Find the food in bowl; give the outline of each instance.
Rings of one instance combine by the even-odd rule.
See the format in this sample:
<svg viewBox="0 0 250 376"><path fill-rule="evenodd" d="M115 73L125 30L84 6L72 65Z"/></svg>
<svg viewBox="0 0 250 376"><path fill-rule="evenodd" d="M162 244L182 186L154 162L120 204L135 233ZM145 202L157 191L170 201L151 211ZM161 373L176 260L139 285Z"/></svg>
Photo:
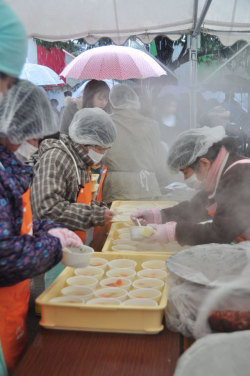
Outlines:
<svg viewBox="0 0 250 376"><path fill-rule="evenodd" d="M64 295L68 295L80 297L83 297L84 300L87 300L93 297L94 291L92 288L83 286L67 286L62 289L61 292Z"/></svg>
<svg viewBox="0 0 250 376"><path fill-rule="evenodd" d="M133 298L139 299L144 298L149 298L157 301L158 302L162 294L158 289L150 288L140 288L132 290L128 294L130 298Z"/></svg>
<svg viewBox="0 0 250 376"><path fill-rule="evenodd" d="M96 287L98 283L98 279L90 276L75 276L68 278L66 281L68 285L75 286L84 286L92 288L94 288Z"/></svg>
<svg viewBox="0 0 250 376"><path fill-rule="evenodd" d="M76 275L81 276L91 276L98 279L99 280L101 279L104 273L104 270L102 268L91 266L89 266L85 268L76 268L74 272Z"/></svg>
<svg viewBox="0 0 250 376"><path fill-rule="evenodd" d="M135 278L136 272L134 269L124 268L112 268L106 273L107 277L112 277L127 278L131 280L133 280Z"/></svg>
<svg viewBox="0 0 250 376"><path fill-rule="evenodd" d="M105 287L95 291L94 294L97 298L113 298L118 299L122 301L126 299L127 295L127 291L124 289L113 287Z"/></svg>
<svg viewBox="0 0 250 376"><path fill-rule="evenodd" d="M99 267L103 269L105 269L108 262L108 260L104 258L101 258L94 257L90 258L89 266Z"/></svg>
<svg viewBox="0 0 250 376"><path fill-rule="evenodd" d="M167 272L161 269L142 269L144 270L140 270L137 274L139 279L140 278L155 278L164 280L166 278L167 274Z"/></svg>
<svg viewBox="0 0 250 376"><path fill-rule="evenodd" d="M142 278L135 280L133 283L133 287L136 288L153 288L161 290L164 286L164 281L160 279L154 278Z"/></svg>
<svg viewBox="0 0 250 376"><path fill-rule="evenodd" d="M153 227L146 225L148 226L134 226L130 228L130 235L132 240L140 240L144 238L147 238L153 235L155 231L153 228Z"/></svg>
<svg viewBox="0 0 250 376"><path fill-rule="evenodd" d="M109 268L124 268L135 269L137 262L133 260L129 259L114 259L108 263Z"/></svg>
<svg viewBox="0 0 250 376"><path fill-rule="evenodd" d="M109 277L111 278L106 278L100 281L100 285L103 287L117 287L122 288L126 290L127 290L130 288L131 284L131 280L127 278L113 277Z"/></svg>
<svg viewBox="0 0 250 376"><path fill-rule="evenodd" d="M90 257L94 251L94 249L90 247L85 245L81 245L80 247L64 247L62 251L63 252L62 263L67 266L76 267L85 267L89 265Z"/></svg>

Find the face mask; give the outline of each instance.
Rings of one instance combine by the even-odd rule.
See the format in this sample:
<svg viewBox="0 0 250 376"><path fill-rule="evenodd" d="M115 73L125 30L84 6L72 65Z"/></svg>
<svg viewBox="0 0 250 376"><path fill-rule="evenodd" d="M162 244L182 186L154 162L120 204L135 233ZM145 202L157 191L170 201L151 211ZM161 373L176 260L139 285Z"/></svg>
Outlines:
<svg viewBox="0 0 250 376"><path fill-rule="evenodd" d="M175 115L168 115L170 116L165 116L162 120L162 122L165 126L170 127L174 127L176 123L176 119Z"/></svg>
<svg viewBox="0 0 250 376"><path fill-rule="evenodd" d="M99 164L103 157L104 157L105 153L104 154L98 153L91 149L89 149L88 154L88 155L92 160L94 162L94 166L95 165Z"/></svg>
<svg viewBox="0 0 250 376"><path fill-rule="evenodd" d="M201 190L204 184L203 181L198 180L198 179L195 173L194 173L187 179L185 179L185 183L191 188L199 190L200 188Z"/></svg>
<svg viewBox="0 0 250 376"><path fill-rule="evenodd" d="M32 145L26 141L24 141L20 146L16 152L17 159L20 155L22 160L29 160L32 155L38 150L38 148Z"/></svg>

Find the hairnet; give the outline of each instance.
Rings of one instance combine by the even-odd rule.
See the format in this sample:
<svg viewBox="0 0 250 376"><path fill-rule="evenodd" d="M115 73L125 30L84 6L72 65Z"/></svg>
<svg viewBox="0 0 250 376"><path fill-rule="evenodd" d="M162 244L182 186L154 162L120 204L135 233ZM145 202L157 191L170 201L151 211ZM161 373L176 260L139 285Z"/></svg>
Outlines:
<svg viewBox="0 0 250 376"><path fill-rule="evenodd" d="M0 72L1 72L14 77L18 77L21 71L23 65L25 61L27 53L27 40L26 33L24 27L21 22L17 16L7 4L0 0Z"/></svg>
<svg viewBox="0 0 250 376"><path fill-rule="evenodd" d="M80 110L75 114L73 119L69 127L69 135L72 140L77 143L85 145L98 145L102 147L107 147L111 146L114 141L116 137L116 130L113 122L108 114L103 110L99 108L85 108Z"/></svg>
<svg viewBox="0 0 250 376"><path fill-rule="evenodd" d="M140 101L138 96L134 90L130 87L128 85L122 84L118 84L113 87L110 92L110 97L109 95L110 102L113 108L118 109L140 109Z"/></svg>
<svg viewBox="0 0 250 376"><path fill-rule="evenodd" d="M168 164L170 168L177 170L187 167L194 163L198 157L204 156L212 145L222 140L225 136L225 130L223 126L219 126L211 128L206 127L191 129L180 134L177 138L174 144L170 147L168 159Z"/></svg>
<svg viewBox="0 0 250 376"><path fill-rule="evenodd" d="M57 132L58 130L50 103L46 95L41 88L38 87L28 81L20 80L8 90L6 95L0 105L0 135L6 137L14 144L19 144L28 139L37 138Z"/></svg>

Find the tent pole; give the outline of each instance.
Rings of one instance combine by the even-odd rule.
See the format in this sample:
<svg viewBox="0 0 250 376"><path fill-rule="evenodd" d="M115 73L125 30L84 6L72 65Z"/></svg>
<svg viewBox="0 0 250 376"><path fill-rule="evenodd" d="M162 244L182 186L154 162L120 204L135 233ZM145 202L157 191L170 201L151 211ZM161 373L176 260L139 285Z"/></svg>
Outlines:
<svg viewBox="0 0 250 376"><path fill-rule="evenodd" d="M197 103L196 93L197 79L197 49L200 48L200 35L198 35L194 37L188 34L188 38L187 45L189 49L189 75L190 97L190 128L194 128L198 125L196 123Z"/></svg>
<svg viewBox="0 0 250 376"><path fill-rule="evenodd" d="M196 117L197 109L197 49L200 48L200 33L199 35L200 28L204 20L212 1L213 0L206 0L206 1L200 15L199 19L197 21L198 4L198 0L194 0L194 23L193 25L194 29L192 35L188 35L189 60L190 72L190 128L196 128L197 124L197 115Z"/></svg>
<svg viewBox="0 0 250 376"><path fill-rule="evenodd" d="M194 37L200 32L200 28L204 20L209 8L211 4L212 0L206 0L206 3L205 3L203 8L201 12L200 18L199 19L196 23L195 28L192 34L193 38Z"/></svg>
<svg viewBox="0 0 250 376"><path fill-rule="evenodd" d="M214 75L224 67L230 62L244 50L248 47L249 47L250 43L246 43L243 47L232 56L228 59L221 65L212 73L201 82L201 84L203 84L210 80Z"/></svg>

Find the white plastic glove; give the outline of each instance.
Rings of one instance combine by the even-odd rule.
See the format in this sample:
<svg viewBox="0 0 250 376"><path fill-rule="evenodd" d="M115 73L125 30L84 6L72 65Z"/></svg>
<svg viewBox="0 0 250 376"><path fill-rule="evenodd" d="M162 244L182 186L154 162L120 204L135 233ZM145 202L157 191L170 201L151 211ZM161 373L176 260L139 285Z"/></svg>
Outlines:
<svg viewBox="0 0 250 376"><path fill-rule="evenodd" d="M155 229L155 231L153 235L147 239L149 242L153 242L166 243L175 241L176 239L175 233L176 223L176 222L171 221L173 222L168 222L164 224L158 224L160 225L154 224L150 224L148 225Z"/></svg>
<svg viewBox="0 0 250 376"><path fill-rule="evenodd" d="M160 210L156 208L152 208L154 209L146 210L140 210L136 212L133 212L130 217L133 222L137 225L138 225L136 219L138 219L142 226L143 224L144 226L150 223L162 224L162 219Z"/></svg>
<svg viewBox="0 0 250 376"><path fill-rule="evenodd" d="M62 248L67 247L78 247L82 245L83 244L82 241L79 236L77 236L74 232L69 230L65 228L53 228L55 229L50 229L48 232L49 234L58 238L59 238L60 242L61 242Z"/></svg>

